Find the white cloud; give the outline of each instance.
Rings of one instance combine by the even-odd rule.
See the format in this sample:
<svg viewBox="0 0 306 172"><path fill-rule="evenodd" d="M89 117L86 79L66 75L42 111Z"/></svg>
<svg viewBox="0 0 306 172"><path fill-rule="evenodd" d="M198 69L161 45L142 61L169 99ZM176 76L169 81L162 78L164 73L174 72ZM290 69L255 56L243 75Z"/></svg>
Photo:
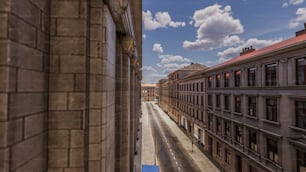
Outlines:
<svg viewBox="0 0 306 172"><path fill-rule="evenodd" d="M168 54L168 55L159 55L160 61L157 65L159 67L163 69L163 73L168 73L183 67L189 65L192 61L191 59L187 58L177 55L173 55Z"/></svg>
<svg viewBox="0 0 306 172"><path fill-rule="evenodd" d="M143 77L143 83L158 83L159 80L167 76L167 74L150 73L149 73L145 76L147 77Z"/></svg>
<svg viewBox="0 0 306 172"><path fill-rule="evenodd" d="M288 0L290 1L285 1L282 6L283 8L286 7L290 6L291 5L299 5L305 2L303 1L305 0Z"/></svg>
<svg viewBox="0 0 306 172"><path fill-rule="evenodd" d="M282 39L274 40L260 40L256 38L251 38L247 40L242 42L239 46L229 48L223 51L218 53L218 56L219 58L217 62L220 63L224 62L232 58L239 56L239 55L243 48L252 46L253 48L258 49L274 44L278 42L282 41Z"/></svg>
<svg viewBox="0 0 306 172"><path fill-rule="evenodd" d="M155 43L153 46L152 51L158 53L159 54L163 54L163 49L161 45L162 44Z"/></svg>
<svg viewBox="0 0 306 172"><path fill-rule="evenodd" d="M157 70L151 66L143 66L142 69L142 71L146 71L157 72Z"/></svg>
<svg viewBox="0 0 306 172"><path fill-rule="evenodd" d="M243 33L244 29L241 24L239 19L234 19L231 10L231 6L226 6L224 7L218 4L213 5L200 10L195 11L193 17L194 22L194 26L198 28L197 32L196 41L184 41L183 46L184 48L192 50L211 50L217 48L228 46L232 46L237 44L240 42L240 38L236 35Z"/></svg>
<svg viewBox="0 0 306 172"><path fill-rule="evenodd" d="M146 34L144 34L142 36L144 40L146 38Z"/></svg>
<svg viewBox="0 0 306 172"><path fill-rule="evenodd" d="M160 28L165 28L169 26L175 28L179 27L183 27L187 24L184 22L176 21L172 21L171 17L168 12L157 12L155 15L155 17L153 17L151 11L147 10L149 11L143 11L142 13L143 17L144 27L146 30L154 30Z"/></svg>
<svg viewBox="0 0 306 172"><path fill-rule="evenodd" d="M306 21L306 8L298 8L296 12L297 17L291 20L289 24L289 26L290 28L294 28L298 26Z"/></svg>

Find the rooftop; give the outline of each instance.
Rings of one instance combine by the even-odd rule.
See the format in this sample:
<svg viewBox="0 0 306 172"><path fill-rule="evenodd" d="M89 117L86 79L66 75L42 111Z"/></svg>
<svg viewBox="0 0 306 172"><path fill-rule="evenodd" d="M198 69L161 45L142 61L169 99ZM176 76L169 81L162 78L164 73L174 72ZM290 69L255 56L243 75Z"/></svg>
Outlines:
<svg viewBox="0 0 306 172"><path fill-rule="evenodd" d="M247 53L242 53L241 56L236 57L223 63L211 67L207 70L209 71L221 68L235 64L243 61L255 58L259 56L260 56L274 52L282 49L291 47L299 44L306 43L306 34L302 34L300 35L289 39L263 48L258 50L251 51Z"/></svg>

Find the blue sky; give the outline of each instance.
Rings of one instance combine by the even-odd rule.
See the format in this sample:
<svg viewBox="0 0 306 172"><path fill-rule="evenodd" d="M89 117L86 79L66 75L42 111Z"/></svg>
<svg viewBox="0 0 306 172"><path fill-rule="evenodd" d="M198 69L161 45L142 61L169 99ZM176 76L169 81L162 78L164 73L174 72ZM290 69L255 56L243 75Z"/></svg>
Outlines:
<svg viewBox="0 0 306 172"><path fill-rule="evenodd" d="M155 83L160 79L168 75L170 72L194 62L200 63L207 66L212 66L238 56L241 51L244 47L252 46L258 49L295 36L295 32L304 28L304 22L306 22L306 3L302 0L220 0L216 1L208 0L143 0L143 82L146 83Z"/></svg>

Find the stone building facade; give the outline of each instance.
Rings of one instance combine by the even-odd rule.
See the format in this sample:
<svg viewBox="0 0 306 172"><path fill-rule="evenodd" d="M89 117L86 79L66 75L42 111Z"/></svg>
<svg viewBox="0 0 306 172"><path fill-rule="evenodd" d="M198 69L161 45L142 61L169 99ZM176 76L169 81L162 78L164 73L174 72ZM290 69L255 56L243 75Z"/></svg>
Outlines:
<svg viewBox="0 0 306 172"><path fill-rule="evenodd" d="M238 57L218 65L214 66L178 80L179 90L180 113L184 120L180 123L191 135L204 144L204 151L222 170L232 172L267 172L304 172L306 167L306 100L306 32L304 30L297 32L296 37L256 50L251 47L245 48ZM202 137L196 132L196 127L204 129L204 133ZM197 83L204 85L204 91L196 88Z"/></svg>
<svg viewBox="0 0 306 172"><path fill-rule="evenodd" d="M157 100L157 93L158 95L157 86L156 84L141 84L141 92L142 98L141 96L142 101L153 101Z"/></svg>
<svg viewBox="0 0 306 172"><path fill-rule="evenodd" d="M197 71L202 70L206 68L206 66L196 63L192 63L189 65L184 67L173 72L168 75L168 79L169 99L169 106L168 113L171 118L177 123L181 123L181 114L179 108L179 80Z"/></svg>
<svg viewBox="0 0 306 172"><path fill-rule="evenodd" d="M7 172L47 171L52 172L103 172L122 171L120 172L134 171L134 154L138 151L135 147L137 135L138 118L140 111L140 82L142 78L140 69L142 65L142 35L141 18L142 4L141 0L130 1L126 0L48 0L1 0L0 5L0 127L0 171Z"/></svg>

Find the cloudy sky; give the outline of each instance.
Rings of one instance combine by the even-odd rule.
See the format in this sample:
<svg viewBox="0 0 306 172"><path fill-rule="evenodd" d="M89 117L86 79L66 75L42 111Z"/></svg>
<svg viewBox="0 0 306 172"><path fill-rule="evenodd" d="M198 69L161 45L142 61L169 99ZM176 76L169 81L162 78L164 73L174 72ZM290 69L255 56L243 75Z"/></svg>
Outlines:
<svg viewBox="0 0 306 172"><path fill-rule="evenodd" d="M295 36L295 32L304 28L304 22L306 22L306 3L302 0L203 0L143 0L143 69L143 83L155 83L160 79L168 75L170 72L194 62L200 63L207 66L212 66L238 56L241 51L244 47L252 46L258 49Z"/></svg>

